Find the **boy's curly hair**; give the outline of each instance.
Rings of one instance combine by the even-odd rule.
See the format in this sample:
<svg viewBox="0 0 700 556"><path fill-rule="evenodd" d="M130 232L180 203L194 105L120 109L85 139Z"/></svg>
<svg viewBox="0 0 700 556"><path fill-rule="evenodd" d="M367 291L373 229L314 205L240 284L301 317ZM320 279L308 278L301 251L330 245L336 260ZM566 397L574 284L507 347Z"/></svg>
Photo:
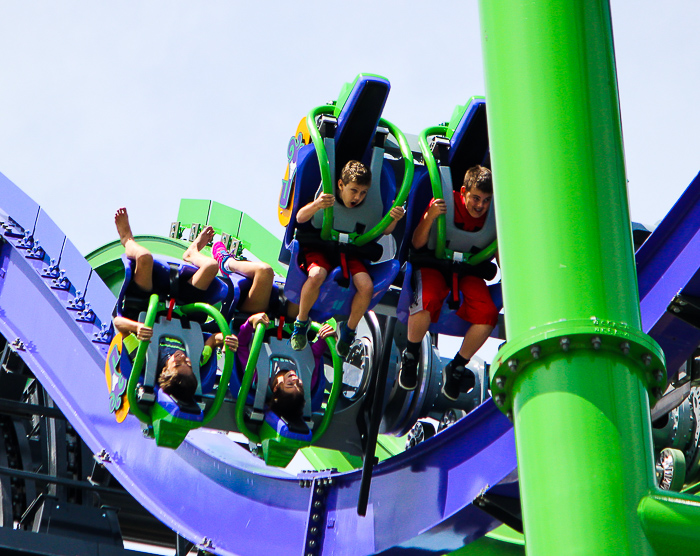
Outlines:
<svg viewBox="0 0 700 556"><path fill-rule="evenodd" d="M476 165L468 169L465 174L463 185L467 191L471 191L475 187L480 191L487 194L493 194L492 177L491 171L487 168L480 165Z"/></svg>
<svg viewBox="0 0 700 556"><path fill-rule="evenodd" d="M367 166L361 162L356 160L351 160L343 167L340 178L344 185L347 185L353 181L359 185L367 186L371 185L372 175L371 177L371 172Z"/></svg>

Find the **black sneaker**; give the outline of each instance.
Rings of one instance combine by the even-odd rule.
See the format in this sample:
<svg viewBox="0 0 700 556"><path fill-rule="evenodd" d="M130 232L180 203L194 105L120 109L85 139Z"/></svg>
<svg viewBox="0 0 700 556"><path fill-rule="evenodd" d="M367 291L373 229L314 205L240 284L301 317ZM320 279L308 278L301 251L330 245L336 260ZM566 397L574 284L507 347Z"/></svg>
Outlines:
<svg viewBox="0 0 700 556"><path fill-rule="evenodd" d="M443 382L441 390L445 397L452 401L456 401L461 392L465 392L473 388L475 381L473 373L463 365L455 365L454 359L443 368Z"/></svg>
<svg viewBox="0 0 700 556"><path fill-rule="evenodd" d="M465 371L462 376L460 380L460 393L466 393L470 391L474 388L475 384L475 376L473 372L467 367L465 367Z"/></svg>
<svg viewBox="0 0 700 556"><path fill-rule="evenodd" d="M418 362L417 358L406 350L403 350L398 376L398 385L405 390L411 391L415 389L417 385L417 374Z"/></svg>

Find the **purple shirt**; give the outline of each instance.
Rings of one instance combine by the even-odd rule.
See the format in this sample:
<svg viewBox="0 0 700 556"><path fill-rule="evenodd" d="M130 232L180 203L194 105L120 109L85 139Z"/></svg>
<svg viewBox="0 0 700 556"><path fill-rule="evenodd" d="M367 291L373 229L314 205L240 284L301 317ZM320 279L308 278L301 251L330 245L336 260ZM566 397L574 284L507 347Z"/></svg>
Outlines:
<svg viewBox="0 0 700 556"><path fill-rule="evenodd" d="M254 328L248 319L241 327L237 335L239 343L238 348L236 352L236 356L242 369L244 370L250 355L250 348L254 334ZM326 340L320 340L311 344L311 348L314 359L315 366L312 375L311 390L312 392L318 382L319 374L323 366L322 356L326 348Z"/></svg>

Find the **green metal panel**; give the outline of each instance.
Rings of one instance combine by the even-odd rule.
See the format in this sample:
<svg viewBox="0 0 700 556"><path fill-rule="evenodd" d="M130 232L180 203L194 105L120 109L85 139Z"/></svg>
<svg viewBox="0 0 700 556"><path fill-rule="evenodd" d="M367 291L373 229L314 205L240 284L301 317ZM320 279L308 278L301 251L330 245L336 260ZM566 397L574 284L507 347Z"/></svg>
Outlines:
<svg viewBox="0 0 700 556"><path fill-rule="evenodd" d="M523 556L525 552L524 539L522 535L506 526L502 525L478 540L467 545L461 549L450 553L449 556Z"/></svg>
<svg viewBox="0 0 700 556"><path fill-rule="evenodd" d="M281 240L271 232L246 214L242 214L239 238L243 240L245 247L259 259L271 265L275 272L282 275L286 275L286 268L278 262L281 245ZM280 230L280 236L283 234Z"/></svg>
<svg viewBox="0 0 700 556"><path fill-rule="evenodd" d="M180 203L177 219L184 227L189 228L191 224L196 223L205 224L208 220L211 202L209 200L195 199L182 199Z"/></svg>
<svg viewBox="0 0 700 556"><path fill-rule="evenodd" d="M302 449L304 455L312 466L317 470L336 468L339 472L350 471L362 467L362 458L360 457L337 451L312 446ZM380 462L404 451L405 452L406 436L399 438L387 435L379 435L377 443L376 455Z"/></svg>
<svg viewBox="0 0 700 556"><path fill-rule="evenodd" d="M377 442L377 450L375 455L382 461L405 451L406 449L407 434L401 437L397 437L388 435L379 435Z"/></svg>
<svg viewBox="0 0 700 556"><path fill-rule="evenodd" d="M225 233L240 239L240 228L243 215L241 211L220 203L212 201L209 214L206 223L214 227L217 233Z"/></svg>
<svg viewBox="0 0 700 556"><path fill-rule="evenodd" d="M345 472L360 468L362 465L362 459L358 456L354 456L341 452L318 447L309 446L301 449L302 453L316 470L329 469L335 468L340 472Z"/></svg>

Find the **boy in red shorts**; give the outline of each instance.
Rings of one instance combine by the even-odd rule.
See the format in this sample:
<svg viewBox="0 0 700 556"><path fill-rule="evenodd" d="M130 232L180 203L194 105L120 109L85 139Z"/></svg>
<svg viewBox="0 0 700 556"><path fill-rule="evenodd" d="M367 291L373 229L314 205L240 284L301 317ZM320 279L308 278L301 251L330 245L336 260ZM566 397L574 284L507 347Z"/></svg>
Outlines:
<svg viewBox="0 0 700 556"><path fill-rule="evenodd" d="M454 402L462 390L467 391L475 385L474 375L466 366L471 358L486 341L497 322L498 312L491 298L485 282L481 277L465 275L459 278L458 287L463 296L463 301L457 312L458 316L471 324L455 357L443 370L442 394ZM424 266L415 271L417 282L414 301L410 306L407 349L403 352L398 380L401 387L407 390L415 390L417 383L417 368L421 342L431 323L437 322L444 302L451 290L442 273L437 269ZM491 170L481 166L476 166L467 170L461 192L454 191L455 225L462 230L473 232L480 230L484 226L493 195ZM412 239L413 248L420 249L427 245L431 228L439 215L446 213L445 201L441 199L433 199L415 230Z"/></svg>
<svg viewBox="0 0 700 556"><path fill-rule="evenodd" d="M307 343L307 332L309 324L309 312L319 296L320 289L332 267L325 253L311 249L304 249L303 253L305 268L308 273L308 277L301 290L298 314L290 341L294 350L303 350ZM350 314L347 321L338 325L337 353L342 357L347 357L349 348L355 338L356 328L370 304L373 293L373 282L362 260L348 255L347 260L348 269L357 291L352 301ZM358 207L364 200L371 184L371 172L363 163L354 160L348 162L343 168L338 184L338 201L348 208ZM296 217L297 223L302 224L310 221L315 213L333 205L337 199L334 195L321 193L312 202L299 209ZM393 222L384 230L384 234L390 234L404 214L403 207L394 207L391 212Z"/></svg>

